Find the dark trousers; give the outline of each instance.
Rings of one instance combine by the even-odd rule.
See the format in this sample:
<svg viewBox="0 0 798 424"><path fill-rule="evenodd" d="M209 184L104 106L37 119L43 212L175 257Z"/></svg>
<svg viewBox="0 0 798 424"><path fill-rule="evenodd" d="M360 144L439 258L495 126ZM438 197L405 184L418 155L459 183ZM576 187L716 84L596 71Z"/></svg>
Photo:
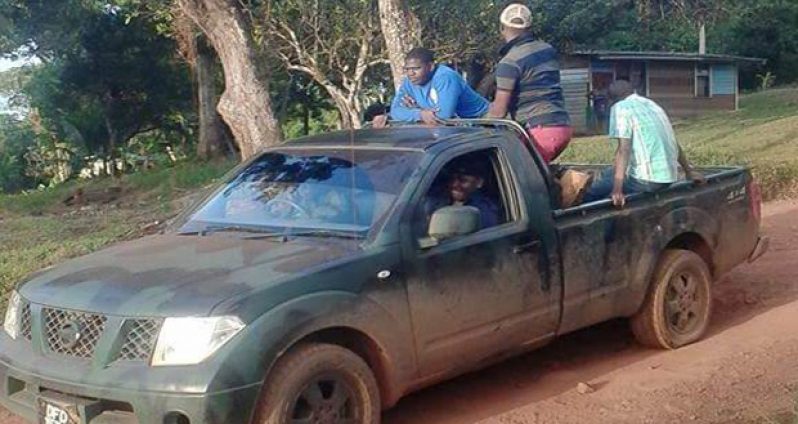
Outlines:
<svg viewBox="0 0 798 424"><path fill-rule="evenodd" d="M614 167L609 167L601 172L601 174L596 178L588 189L585 195L582 203L587 203L611 197L614 181ZM645 181L634 178L627 175L624 180L623 191L625 195L629 195L639 193L648 193L660 191L670 186L670 183L658 183Z"/></svg>

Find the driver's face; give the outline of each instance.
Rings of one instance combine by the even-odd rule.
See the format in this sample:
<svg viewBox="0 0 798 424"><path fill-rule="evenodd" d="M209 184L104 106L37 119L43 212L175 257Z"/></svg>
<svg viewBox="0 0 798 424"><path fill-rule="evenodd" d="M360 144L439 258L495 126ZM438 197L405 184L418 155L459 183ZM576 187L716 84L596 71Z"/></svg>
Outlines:
<svg viewBox="0 0 798 424"><path fill-rule="evenodd" d="M451 199L457 202L467 202L473 192L481 188L483 182L482 178L476 176L463 174L454 174L449 181L448 187Z"/></svg>

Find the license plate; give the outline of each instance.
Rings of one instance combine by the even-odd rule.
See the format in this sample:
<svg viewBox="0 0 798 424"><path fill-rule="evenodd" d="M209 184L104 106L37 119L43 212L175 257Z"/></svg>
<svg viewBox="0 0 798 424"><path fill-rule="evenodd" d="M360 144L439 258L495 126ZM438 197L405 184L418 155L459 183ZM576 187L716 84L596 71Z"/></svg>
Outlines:
<svg viewBox="0 0 798 424"><path fill-rule="evenodd" d="M79 424L79 419L76 406L57 403L42 399L39 400L39 424Z"/></svg>

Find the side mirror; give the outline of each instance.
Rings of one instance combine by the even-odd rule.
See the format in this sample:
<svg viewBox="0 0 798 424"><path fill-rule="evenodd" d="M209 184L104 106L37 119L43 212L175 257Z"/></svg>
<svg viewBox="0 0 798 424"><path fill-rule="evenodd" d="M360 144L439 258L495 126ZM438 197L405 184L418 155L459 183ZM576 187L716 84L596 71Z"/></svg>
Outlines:
<svg viewBox="0 0 798 424"><path fill-rule="evenodd" d="M476 207L470 206L448 206L439 209L434 212L431 218L428 230L428 236L436 242L439 242L450 238L474 233L480 229L480 211Z"/></svg>

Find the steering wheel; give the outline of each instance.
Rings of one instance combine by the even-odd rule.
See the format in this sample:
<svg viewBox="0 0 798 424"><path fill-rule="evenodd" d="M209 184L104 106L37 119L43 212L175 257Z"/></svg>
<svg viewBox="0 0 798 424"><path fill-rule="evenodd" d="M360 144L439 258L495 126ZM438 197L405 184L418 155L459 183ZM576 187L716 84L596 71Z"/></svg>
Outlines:
<svg viewBox="0 0 798 424"><path fill-rule="evenodd" d="M310 214L303 207L293 201L287 199L281 198L274 198L265 203L265 207L270 210L272 204L277 203L281 203L289 205L292 209L300 213L299 218L310 219Z"/></svg>

